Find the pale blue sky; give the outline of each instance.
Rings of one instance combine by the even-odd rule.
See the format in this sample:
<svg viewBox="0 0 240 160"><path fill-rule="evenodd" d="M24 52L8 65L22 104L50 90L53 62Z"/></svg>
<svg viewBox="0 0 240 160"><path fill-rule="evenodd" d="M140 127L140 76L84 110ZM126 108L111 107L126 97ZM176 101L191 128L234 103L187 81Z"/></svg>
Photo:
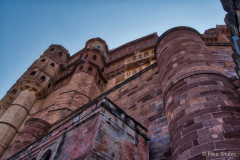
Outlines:
<svg viewBox="0 0 240 160"><path fill-rule="evenodd" d="M70 56L83 48L87 40L92 38L99 37L105 40L110 48L115 48L125 43L157 31L159 36L168 29L178 26L188 26L194 28L202 34L206 29L213 28L217 25L223 25L226 12L223 9L220 0L128 0L51 0L1 0L0 3L0 92L0 100L15 82L40 55L52 44L60 44L69 50Z"/></svg>

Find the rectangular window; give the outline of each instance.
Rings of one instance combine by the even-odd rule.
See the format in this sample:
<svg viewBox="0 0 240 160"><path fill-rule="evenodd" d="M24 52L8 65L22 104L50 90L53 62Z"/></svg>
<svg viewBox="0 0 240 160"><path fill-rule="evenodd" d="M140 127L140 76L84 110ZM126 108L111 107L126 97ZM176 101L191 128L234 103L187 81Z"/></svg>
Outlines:
<svg viewBox="0 0 240 160"><path fill-rule="evenodd" d="M148 43L143 44L146 46L147 44Z"/></svg>

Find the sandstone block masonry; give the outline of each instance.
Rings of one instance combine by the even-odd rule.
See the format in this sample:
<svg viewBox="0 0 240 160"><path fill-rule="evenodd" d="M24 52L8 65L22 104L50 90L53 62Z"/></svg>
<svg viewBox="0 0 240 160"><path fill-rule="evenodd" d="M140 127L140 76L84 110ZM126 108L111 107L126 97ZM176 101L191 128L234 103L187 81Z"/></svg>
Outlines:
<svg viewBox="0 0 240 160"><path fill-rule="evenodd" d="M148 149L148 141L149 139L146 135L147 129L125 113L124 111L107 99L102 99L95 102L95 105L84 106L84 109L80 110L70 117L62 124L53 129L45 136L36 142L30 145L23 150L11 157L9 157L9 160L13 160L38 159L47 159L45 158L62 160L73 159L79 160L90 159L112 159L116 160L119 159L123 160L132 159L139 160L137 159L145 160L149 160Z"/></svg>
<svg viewBox="0 0 240 160"><path fill-rule="evenodd" d="M66 49L59 45L51 45L29 68L12 87L0 102L1 107L0 132L0 155L4 152L2 159L55 159L149 159L153 160L188 159L211 159L214 153L231 152L237 156L233 158L239 157L239 92L240 83L234 70L235 65L231 57L232 51L228 38L229 33L226 27L218 24L216 28L208 29L201 36L196 30L186 27L179 27L171 29L158 38L157 33L151 34L125 44L113 50L109 50L105 41L100 38L94 38L87 41L85 47L71 57ZM209 156L201 154L207 151L213 153Z"/></svg>
<svg viewBox="0 0 240 160"><path fill-rule="evenodd" d="M207 47L198 32L191 28L185 27L178 27L169 30L162 35L157 42L156 53L160 75L164 96L164 103L168 121L170 139L173 159L181 160L185 159L212 158L217 158L202 154L209 151L216 153L219 152L230 152L235 153L236 156L239 156L239 150L236 150L240 147L239 134L239 127L240 102L240 96L226 75L221 69L219 64L213 59ZM230 158L226 155L221 157L221 159Z"/></svg>

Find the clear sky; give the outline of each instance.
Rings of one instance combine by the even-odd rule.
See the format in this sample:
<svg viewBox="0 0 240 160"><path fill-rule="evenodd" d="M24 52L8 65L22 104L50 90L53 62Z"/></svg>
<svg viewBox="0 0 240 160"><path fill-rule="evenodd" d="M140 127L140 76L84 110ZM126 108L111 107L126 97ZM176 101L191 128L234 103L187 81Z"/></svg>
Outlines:
<svg viewBox="0 0 240 160"><path fill-rule="evenodd" d="M123 44L146 35L157 32L159 36L168 29L178 26L188 26L194 28L202 33L207 29L216 27L216 25L224 25L224 18L226 13L223 9L220 0L129 0L0 0L0 99L4 96L9 89L28 68L51 44L59 44L65 47L69 52L72 55L84 47L86 41L92 38L99 37L105 40L109 48L115 48Z"/></svg>

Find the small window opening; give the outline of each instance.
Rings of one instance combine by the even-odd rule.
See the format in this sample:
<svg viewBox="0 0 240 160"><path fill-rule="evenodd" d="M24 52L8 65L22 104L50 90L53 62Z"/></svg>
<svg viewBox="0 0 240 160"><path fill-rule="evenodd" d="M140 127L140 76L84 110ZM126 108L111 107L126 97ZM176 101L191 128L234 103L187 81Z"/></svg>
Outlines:
<svg viewBox="0 0 240 160"><path fill-rule="evenodd" d="M29 74L31 75L35 75L36 73L36 71L33 71Z"/></svg>
<svg viewBox="0 0 240 160"><path fill-rule="evenodd" d="M150 42L152 43L150 44L157 42L155 40Z"/></svg>
<svg viewBox="0 0 240 160"><path fill-rule="evenodd" d="M142 55L141 53L138 57L138 59L142 59Z"/></svg>
<svg viewBox="0 0 240 160"><path fill-rule="evenodd" d="M147 45L147 43L143 44L146 45Z"/></svg>
<svg viewBox="0 0 240 160"><path fill-rule="evenodd" d="M54 48L51 48L50 51L54 51Z"/></svg>
<svg viewBox="0 0 240 160"><path fill-rule="evenodd" d="M92 67L89 67L88 70L90 72L92 72Z"/></svg>
<svg viewBox="0 0 240 160"><path fill-rule="evenodd" d="M97 47L98 48L100 49L101 48L98 44Z"/></svg>
<svg viewBox="0 0 240 160"><path fill-rule="evenodd" d="M85 55L84 59L85 59L89 56L87 55L89 54Z"/></svg>
<svg viewBox="0 0 240 160"><path fill-rule="evenodd" d="M40 79L40 80L45 81L45 76L42 76Z"/></svg>
<svg viewBox="0 0 240 160"><path fill-rule="evenodd" d="M150 56L149 55L149 53L147 51L145 54L144 52L144 57Z"/></svg>
<svg viewBox="0 0 240 160"><path fill-rule="evenodd" d="M40 160L50 160L51 155L52 151L50 150L48 150L48 151L44 153L44 154Z"/></svg>
<svg viewBox="0 0 240 160"><path fill-rule="evenodd" d="M48 90L51 86L51 83L49 83L48 88Z"/></svg>
<svg viewBox="0 0 240 160"><path fill-rule="evenodd" d="M101 84L101 80L99 78L98 82L99 86Z"/></svg>
<svg viewBox="0 0 240 160"><path fill-rule="evenodd" d="M11 92L11 94L15 95L17 93L17 89L13 89Z"/></svg>
<svg viewBox="0 0 240 160"><path fill-rule="evenodd" d="M97 56L95 55L91 58L95 60L97 59Z"/></svg>
<svg viewBox="0 0 240 160"><path fill-rule="evenodd" d="M45 62L45 59L42 59L41 62Z"/></svg>
<svg viewBox="0 0 240 160"><path fill-rule="evenodd" d="M102 66L102 72L104 72L104 68Z"/></svg>
<svg viewBox="0 0 240 160"><path fill-rule="evenodd" d="M134 56L132 60L133 61L135 61L136 60L136 56Z"/></svg>
<svg viewBox="0 0 240 160"><path fill-rule="evenodd" d="M56 65L53 63L49 64L53 67Z"/></svg>
<svg viewBox="0 0 240 160"><path fill-rule="evenodd" d="M61 57L62 56L62 52L59 52L59 56Z"/></svg>
<svg viewBox="0 0 240 160"><path fill-rule="evenodd" d="M83 67L82 65L79 69L79 70L83 69Z"/></svg>

